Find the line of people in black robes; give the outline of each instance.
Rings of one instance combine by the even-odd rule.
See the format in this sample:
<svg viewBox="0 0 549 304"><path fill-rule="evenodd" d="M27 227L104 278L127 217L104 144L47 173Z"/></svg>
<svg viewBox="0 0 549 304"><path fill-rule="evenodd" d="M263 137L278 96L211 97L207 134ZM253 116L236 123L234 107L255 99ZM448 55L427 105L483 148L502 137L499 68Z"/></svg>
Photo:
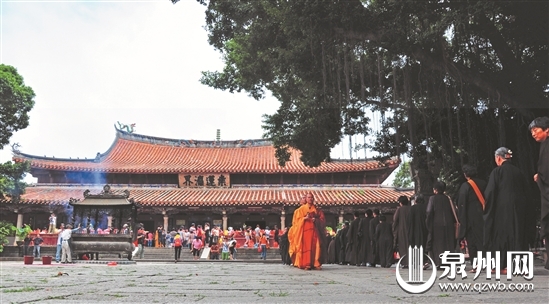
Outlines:
<svg viewBox="0 0 549 304"><path fill-rule="evenodd" d="M461 185L457 197L457 207L445 193L446 186L444 182L438 181L433 184L433 194L426 203L424 197L420 194L416 195L412 207L407 196L399 196L398 201L400 206L393 216L392 224L387 223L386 218L377 210L366 210L364 218L359 212L355 212L353 221L344 223L334 236L329 238L326 262L345 265L390 267L395 261L394 252L398 252L402 268L408 267L407 256L409 247L422 246L438 267L442 264L440 255L446 251L457 252L461 241L466 240L471 264L478 252L500 252L500 268L505 269L507 251L525 251L534 243L535 231L535 206L529 195L530 190L525 177L510 161L513 153L508 148L502 147L495 151L495 159L497 166L490 175L488 182L477 177L476 167L468 165L463 166L462 170L467 181ZM286 233L281 238L280 245L283 263L292 264L287 253L288 247ZM455 223L460 223L457 237ZM472 184L478 188L477 195ZM481 198L486 199L483 204Z"/></svg>
<svg viewBox="0 0 549 304"><path fill-rule="evenodd" d="M477 167L465 164L462 169L466 181L461 185L457 197L457 207L445 193L446 186L444 182L438 181L433 184L433 195L429 197L427 205L421 195L416 196L415 205L410 206L406 197L399 197L400 206L395 213L393 219L394 246L401 256L406 255L409 247L422 246L438 267L442 264L440 255L446 251L457 252L460 245L465 239L471 265L480 252L484 257L487 252L500 253L500 268L505 272L507 251L526 251L534 243L535 231L535 218L533 201L529 196L530 188L525 177L518 168L511 163L512 151L504 146L495 151L495 161L497 166L492 172L487 182L477 177ZM405 256L401 261L401 265L407 267L407 261ZM459 227L455 226L459 221Z"/></svg>
<svg viewBox="0 0 549 304"><path fill-rule="evenodd" d="M394 264L399 257L404 257L401 261L402 267L407 267L407 261L406 257L409 245L418 247L422 246L426 252L430 252L436 265L440 265L440 254L447 250L453 252L456 247L456 241L453 228L455 221L451 208L450 200L444 193L446 185L442 182L435 182L434 187L434 195L430 197L429 204L425 203L425 198L421 194L414 196L414 203L411 207L408 196L399 196L398 201L400 206L394 214L392 223L388 223L386 216L380 214L378 209L366 210L363 218L358 211L354 213L354 219L350 222L345 222L333 237L328 235L327 263L331 264L350 265L373 267L379 266L387 268ZM285 232L280 239L280 251L283 264L290 265L291 263L288 253L289 243ZM445 228L448 223L452 224L452 229ZM480 186L484 188L484 183Z"/></svg>
<svg viewBox="0 0 549 304"><path fill-rule="evenodd" d="M417 195L414 206L409 206L409 198L401 195L398 199L400 206L394 214L392 224L387 222L386 218L378 209L366 210L365 217L360 217L359 213L355 211L354 220L350 223L344 223L343 228L339 230L329 247L328 252L329 262L347 265L374 267L378 265L388 268L395 262L395 251L401 256L407 255L408 245L414 245L426 247L428 236L426 224L426 212L427 208L422 195ZM405 257L401 264L406 267Z"/></svg>
<svg viewBox="0 0 549 304"><path fill-rule="evenodd" d="M337 231L336 235L332 236L328 246L328 263L344 265L351 265L373 267L380 265L383 267L390 267L394 261L393 252L394 252L392 227L387 221L385 216L380 214L379 209L367 209L363 218L358 211L354 213L354 219L350 222L344 222L341 229Z"/></svg>

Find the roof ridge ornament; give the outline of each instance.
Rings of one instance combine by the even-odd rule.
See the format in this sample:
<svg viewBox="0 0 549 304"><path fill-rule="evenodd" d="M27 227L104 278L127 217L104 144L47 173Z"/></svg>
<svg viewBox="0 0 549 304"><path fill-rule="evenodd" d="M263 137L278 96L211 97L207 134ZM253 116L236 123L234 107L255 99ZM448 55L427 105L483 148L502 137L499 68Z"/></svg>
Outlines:
<svg viewBox="0 0 549 304"><path fill-rule="evenodd" d="M103 189L102 194L110 194L111 192L111 186L107 184L105 185L104 185Z"/></svg>
<svg viewBox="0 0 549 304"><path fill-rule="evenodd" d="M128 124L130 125L119 123L121 122L117 121L118 127L115 124L115 129L129 133L134 133L135 130L134 129L136 125L136 123Z"/></svg>
<svg viewBox="0 0 549 304"><path fill-rule="evenodd" d="M109 184L105 184L103 187L101 192L97 194L91 194L91 191L88 189L83 192L84 199L85 198L123 198L128 199L130 195L130 191L126 189L126 190L122 191L122 194L116 193L113 190Z"/></svg>
<svg viewBox="0 0 549 304"><path fill-rule="evenodd" d="M16 142L11 145L11 149L13 154L19 154L21 153L19 149L21 146L20 144Z"/></svg>

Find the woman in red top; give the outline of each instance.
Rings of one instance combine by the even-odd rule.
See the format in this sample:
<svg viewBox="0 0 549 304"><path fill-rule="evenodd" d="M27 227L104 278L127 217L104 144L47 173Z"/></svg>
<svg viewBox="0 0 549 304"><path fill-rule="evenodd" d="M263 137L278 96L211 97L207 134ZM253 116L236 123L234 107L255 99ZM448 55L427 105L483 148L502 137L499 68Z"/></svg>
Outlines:
<svg viewBox="0 0 549 304"><path fill-rule="evenodd" d="M192 248L193 258L194 260L198 260L200 256L200 252L203 247L203 243L200 237L197 235L193 241L192 244Z"/></svg>
<svg viewBox="0 0 549 304"><path fill-rule="evenodd" d="M153 236L152 232L149 232L147 235L147 243L148 247L152 247L153 241Z"/></svg>
<svg viewBox="0 0 549 304"><path fill-rule="evenodd" d="M267 247L268 241L264 233L261 232L260 235L259 240L259 244L261 247L261 259L266 260Z"/></svg>

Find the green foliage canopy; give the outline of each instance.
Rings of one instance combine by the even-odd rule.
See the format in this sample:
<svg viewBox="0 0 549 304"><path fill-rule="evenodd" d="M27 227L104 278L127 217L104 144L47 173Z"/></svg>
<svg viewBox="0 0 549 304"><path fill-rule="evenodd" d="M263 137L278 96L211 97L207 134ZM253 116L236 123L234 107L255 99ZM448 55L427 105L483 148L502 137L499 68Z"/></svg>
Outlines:
<svg viewBox="0 0 549 304"><path fill-rule="evenodd" d="M30 169L30 162L19 163L7 162L0 165L0 197L5 196L10 197L13 201L17 202L21 194L23 194L26 184L23 180L25 175Z"/></svg>
<svg viewBox="0 0 549 304"><path fill-rule="evenodd" d="M8 65L0 64L0 149L8 143L13 133L28 126L29 122L28 112L33 108L35 94L31 87L25 86L23 78L14 67Z"/></svg>
<svg viewBox="0 0 549 304"><path fill-rule="evenodd" d="M13 236L16 230L16 227L12 224L8 222L2 221L0 221L0 252L3 252L4 246L8 244L8 240L7 237L9 236Z"/></svg>
<svg viewBox="0 0 549 304"><path fill-rule="evenodd" d="M491 157L498 146L507 145L519 151L518 161L522 168L532 168L537 156L534 144L529 140L526 125L536 115L547 115L549 77L547 12L549 5L546 1L509 1L369 0L323 1L301 0L292 1L252 0L246 1L198 0L206 6L206 27L209 33L209 43L222 53L225 63L223 71L203 72L202 83L215 88L235 92L245 91L258 100L269 90L282 104L275 114L266 116L264 122L265 136L274 142L277 157L282 165L289 160L290 147L301 150L303 162L311 167L329 159L330 149L339 143L344 134L369 134L368 119L364 115L366 109L393 114L387 116L372 148L386 157L408 152L412 159L412 171L417 186L431 193L430 183L436 177L455 182L460 166L466 162L484 165L480 172L487 175L493 165Z"/></svg>
<svg viewBox="0 0 549 304"><path fill-rule="evenodd" d="M28 112L33 108L35 94L31 87L26 86L22 77L14 67L8 65L0 64L0 149L10 142L9 141L14 132L27 127L29 123L29 119ZM30 167L29 163L17 163L7 162L0 165L0 198L6 196L10 197L14 201L18 201L21 194L24 192L25 184L22 180L25 173L29 171Z"/></svg>
<svg viewBox="0 0 549 304"><path fill-rule="evenodd" d="M393 182L393 186L400 188L410 188L413 184L413 182L410 169L410 163L408 162L403 162L400 167L396 174Z"/></svg>

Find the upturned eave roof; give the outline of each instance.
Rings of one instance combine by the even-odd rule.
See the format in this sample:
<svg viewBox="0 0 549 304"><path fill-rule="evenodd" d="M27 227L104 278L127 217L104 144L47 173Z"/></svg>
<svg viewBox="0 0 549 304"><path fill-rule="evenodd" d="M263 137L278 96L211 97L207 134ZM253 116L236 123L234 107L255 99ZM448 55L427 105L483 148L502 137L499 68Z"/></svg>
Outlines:
<svg viewBox="0 0 549 304"><path fill-rule="evenodd" d="M380 171L380 175L386 176L398 166L400 162L396 157L383 162L375 160L335 160L323 163L317 167L308 167L300 160L301 152L291 149L292 155L284 167L279 165L275 155L275 149L271 142L264 140L204 141L162 138L128 133L117 129L115 139L109 150L102 154L98 153L95 159L64 159L38 156L17 152L12 156L15 162L29 161L33 170L44 170L111 173L146 174L168 174L189 173L193 174L210 173L260 173L275 174L284 173L303 174L349 172Z"/></svg>
<svg viewBox="0 0 549 304"><path fill-rule="evenodd" d="M277 205L290 206L299 206L301 198L309 192L313 193L316 204L327 207L372 204L396 203L400 195L412 196L413 191L408 189L402 190L391 187L376 187L372 186L356 187L337 187L263 188L225 188L203 189L179 188L175 187L171 188L119 187L113 186L112 191L116 194L122 194L127 189L130 193L130 198L142 207L190 207L213 206L241 206L256 207ZM71 198L79 200L84 200L83 191L99 192L102 186L74 186L52 185L50 186L41 186L27 187L18 204L25 205L66 205ZM8 198L0 199L0 203L7 204L14 203Z"/></svg>

